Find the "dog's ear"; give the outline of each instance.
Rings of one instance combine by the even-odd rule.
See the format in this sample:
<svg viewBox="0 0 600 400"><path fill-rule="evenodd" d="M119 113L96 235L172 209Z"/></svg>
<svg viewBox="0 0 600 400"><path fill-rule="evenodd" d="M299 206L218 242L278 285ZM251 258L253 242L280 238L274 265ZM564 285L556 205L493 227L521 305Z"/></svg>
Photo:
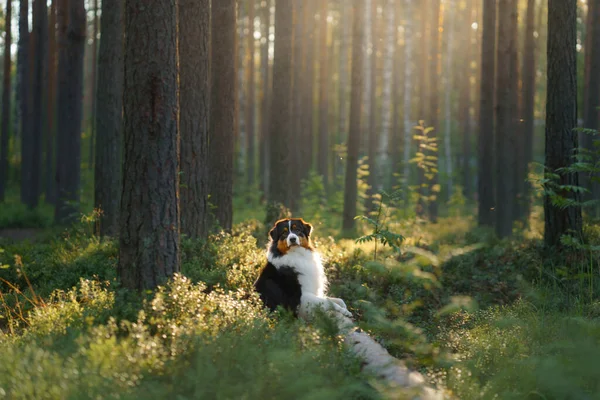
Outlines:
<svg viewBox="0 0 600 400"><path fill-rule="evenodd" d="M277 225L278 224L274 225L272 229L270 230L269 234L270 238L274 241L277 240Z"/></svg>
<svg viewBox="0 0 600 400"><path fill-rule="evenodd" d="M306 236L308 237L310 236L312 232L313 226L309 223L303 222L305 223L303 223Z"/></svg>

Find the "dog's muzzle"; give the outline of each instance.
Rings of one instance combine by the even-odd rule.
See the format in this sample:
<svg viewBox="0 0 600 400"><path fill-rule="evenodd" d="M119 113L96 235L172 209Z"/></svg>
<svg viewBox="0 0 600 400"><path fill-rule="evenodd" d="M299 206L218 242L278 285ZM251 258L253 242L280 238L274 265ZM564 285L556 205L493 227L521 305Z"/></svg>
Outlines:
<svg viewBox="0 0 600 400"><path fill-rule="evenodd" d="M294 234L291 234L287 237L286 242L287 246L290 247L294 246L299 245L300 242L298 236Z"/></svg>

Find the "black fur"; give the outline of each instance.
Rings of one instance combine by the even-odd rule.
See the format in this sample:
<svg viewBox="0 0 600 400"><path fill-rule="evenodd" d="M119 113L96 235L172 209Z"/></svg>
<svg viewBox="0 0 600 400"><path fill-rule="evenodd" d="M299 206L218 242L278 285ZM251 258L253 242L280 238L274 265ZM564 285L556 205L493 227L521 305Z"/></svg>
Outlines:
<svg viewBox="0 0 600 400"><path fill-rule="evenodd" d="M279 306L292 311L296 317L300 303L301 295L301 288L298 279L298 274L292 267L281 267L278 269L272 264L268 262L261 272L259 277L255 283L254 286L264 304L273 312Z"/></svg>

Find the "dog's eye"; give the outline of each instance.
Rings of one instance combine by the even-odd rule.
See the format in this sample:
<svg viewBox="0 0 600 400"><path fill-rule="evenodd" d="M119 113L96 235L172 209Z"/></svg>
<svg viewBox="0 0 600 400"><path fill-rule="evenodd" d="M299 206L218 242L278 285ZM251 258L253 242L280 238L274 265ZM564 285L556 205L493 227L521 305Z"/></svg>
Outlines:
<svg viewBox="0 0 600 400"><path fill-rule="evenodd" d="M297 226L296 225L292 225L292 230L296 230L297 228Z"/></svg>

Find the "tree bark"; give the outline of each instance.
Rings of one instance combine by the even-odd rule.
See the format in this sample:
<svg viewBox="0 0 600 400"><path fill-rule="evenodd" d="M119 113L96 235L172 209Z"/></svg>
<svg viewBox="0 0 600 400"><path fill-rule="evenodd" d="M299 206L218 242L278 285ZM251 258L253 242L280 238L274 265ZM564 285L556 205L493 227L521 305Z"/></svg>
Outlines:
<svg viewBox="0 0 600 400"><path fill-rule="evenodd" d="M8 0L6 5L5 24L4 49L3 91L2 94L2 115L0 149L0 202L4 202L5 198L5 192L8 181L8 156L10 116L11 106L11 55L12 33L11 29L12 9L12 1Z"/></svg>
<svg viewBox="0 0 600 400"><path fill-rule="evenodd" d="M454 46L455 24L455 9L458 5L452 0L448 0L447 5L448 9L447 14L449 19L445 30L447 30L447 40L446 67L444 72L445 82L444 105L445 114L444 131L444 155L447 180L447 198L451 198L453 191L453 172L451 135L452 131L452 106L451 97L453 89Z"/></svg>
<svg viewBox="0 0 600 400"><path fill-rule="evenodd" d="M357 175L358 157L360 144L361 122L361 110L363 87L364 52L363 45L365 43L364 36L364 18L365 0L357 0L352 3L352 49L351 72L350 105L350 117L348 135L348 150L346 162L344 198L343 223L343 230L350 235L355 229L355 217L357 213Z"/></svg>
<svg viewBox="0 0 600 400"><path fill-rule="evenodd" d="M494 182L494 100L495 87L494 82L495 73L496 31L496 0L484 0L483 7L483 29L481 45L482 50L481 57L480 101L478 147L478 169L479 173L478 180L478 225L492 227L495 221L494 208L495 203Z"/></svg>
<svg viewBox="0 0 600 400"><path fill-rule="evenodd" d="M256 157L255 142L256 144L255 131L256 112L255 101L255 40L254 35L255 5L254 0L249 0L248 5L249 30L247 47L248 45L249 62L247 68L247 104L246 113L247 135L247 183L252 188L255 183Z"/></svg>
<svg viewBox="0 0 600 400"><path fill-rule="evenodd" d="M495 213L496 221L496 233L500 238L511 236L516 194L514 170L517 161L515 155L516 149L514 117L516 110L513 103L514 89L513 80L517 78L512 67L516 44L513 40L512 23L512 17L516 7L516 0L499 2L498 11L498 42L497 55L498 65L496 77L496 132L495 137L496 159L496 176L497 180Z"/></svg>
<svg viewBox="0 0 600 400"><path fill-rule="evenodd" d="M439 75L438 70L439 66L440 38L439 26L440 12L440 0L432 0L430 30L431 35L429 61L430 65L429 69L430 79L429 77L430 87L429 107L430 117L427 125L433 127L433 130L429 132L429 136L439 138L439 119L438 115L439 109L438 89L439 83ZM438 218L438 209L440 189L439 188L439 153L431 155L436 157L436 165L430 185L429 218L432 223L436 223Z"/></svg>
<svg viewBox="0 0 600 400"><path fill-rule="evenodd" d="M271 87L269 57L269 49L270 41L269 37L270 19L270 0L266 0L261 10L261 49L260 53L261 65L261 81L262 91L260 117L259 164L260 188L265 196L268 191L269 170L267 167L269 164L269 111Z"/></svg>
<svg viewBox="0 0 600 400"><path fill-rule="evenodd" d="M29 22L28 18L29 12L29 0L20 0L19 29L18 62L19 97L21 116L21 178L20 195L22 203L27 204L30 202L31 175L31 156L32 152L31 139L31 127L29 111L30 101L30 45Z"/></svg>
<svg viewBox="0 0 600 400"><path fill-rule="evenodd" d="M290 155L290 161L292 165L299 166L291 169L289 185L293 187L300 187L301 179L305 178L301 165L303 161L300 149L304 143L303 120L305 118L303 110L305 103L305 94L304 89L306 85L306 78L304 73L306 66L306 50L308 46L304 21L307 9L307 5L303 2L298 2L294 5L296 20L293 27L293 44L294 62L293 64L292 117L294 121L292 126L293 132L291 139L292 151ZM293 213L300 211L300 200L299 196L291 196L289 205Z"/></svg>
<svg viewBox="0 0 600 400"><path fill-rule="evenodd" d="M545 165L547 173L556 173L556 169L570 166L574 161L574 152L578 146L578 136L575 130L577 126L577 87L576 48L577 0L548 0L548 29L547 60L548 64L546 114L546 138ZM550 198L547 194L544 199L545 224L544 237L546 246L559 246L561 236L567 234L580 238L582 234L582 217L580 204L564 208L553 206ZM558 184L579 186L578 173L568 174L562 173ZM568 199L577 202L581 199L577 192L563 190L558 193Z"/></svg>
<svg viewBox="0 0 600 400"><path fill-rule="evenodd" d="M531 185L526 180L529 169L529 165L533 160L534 115L536 79L536 50L534 33L535 31L535 0L528 0L527 8L524 47L523 51L522 74L522 88L521 127L520 134L523 138L524 150L523 159L519 166L522 179L522 185L521 213L520 218L527 222L530 212L530 203L529 199L531 191Z"/></svg>
<svg viewBox="0 0 600 400"><path fill-rule="evenodd" d="M317 169L320 176L322 176L325 188L327 189L329 185L329 164L330 156L329 133L329 126L328 122L329 118L329 59L327 42L328 40L328 25L327 21L328 9L328 0L320 0L319 39L320 52L319 61L319 131Z"/></svg>
<svg viewBox="0 0 600 400"><path fill-rule="evenodd" d="M59 5L60 46L59 63L58 124L57 169L57 201L55 211L55 219L57 223L65 223L78 217L79 203L81 153L81 133L83 104L82 99L83 93L84 53L86 33L86 14L83 0L60 0Z"/></svg>
<svg viewBox="0 0 600 400"><path fill-rule="evenodd" d="M273 98L278 100L272 103L272 109L270 131L270 167L271 175L269 200L273 203L279 203L289 208L290 198L299 188L292 187L289 183L292 167L289 162L289 156L292 151L291 144L292 128L291 124L292 102L292 74L293 56L292 52L294 11L292 0L276 0L275 15L275 40L273 74Z"/></svg>
<svg viewBox="0 0 600 400"><path fill-rule="evenodd" d="M97 133L95 153L94 207L102 210L99 233L103 236L116 236L119 230L119 216L122 188L122 178L121 157L123 142L123 93L124 69L123 52L124 40L123 33L124 15L123 2L119 0L102 0L101 30L102 34L100 41L98 59L99 70L96 97L97 110L95 123Z"/></svg>
<svg viewBox="0 0 600 400"><path fill-rule="evenodd" d="M57 20L57 0L52 0L49 16L48 39L48 56L47 111L47 120L45 158L44 175L45 199L48 204L56 204L55 165L56 124L57 79L57 32L56 28Z"/></svg>
<svg viewBox="0 0 600 400"><path fill-rule="evenodd" d="M370 13L370 26L371 42L371 53L369 59L369 63L368 72L370 76L368 96L369 96L368 109L369 120L367 150L369 170L369 174L367 178L367 196L365 206L367 213L373 211L375 207L374 196L376 194L377 180L377 165L376 160L378 145L377 116L377 89L378 65L377 61L378 43L379 39L378 37L377 0L371 0L370 3L371 8Z"/></svg>
<svg viewBox="0 0 600 400"><path fill-rule="evenodd" d="M232 226L233 209L232 198L233 194L234 142L236 127L237 94L236 89L236 63L232 61L232 55L237 54L236 37L236 0L223 0L212 4L211 11L212 18L211 29L211 63L212 79L210 114L209 159L210 172L209 185L210 202L214 208L214 214L220 227L226 230L230 230Z"/></svg>
<svg viewBox="0 0 600 400"><path fill-rule="evenodd" d="M472 177L470 164L472 155L472 147L471 140L472 130L471 115L472 97L471 93L472 63L476 62L474 58L473 43L472 39L474 32L471 25L473 20L472 12L473 6L472 0L468 0L466 4L465 15L460 32L461 32L466 45L464 58L461 63L462 68L457 73L457 77L461 83L460 92L458 125L462 135L462 154L460 158L461 162L460 169L462 174L463 194L467 199L472 199Z"/></svg>
<svg viewBox="0 0 600 400"><path fill-rule="evenodd" d="M91 118L90 131L91 129L89 148L89 158L88 168L93 170L94 166L95 149L97 128L95 121L96 121L97 103L96 101L97 97L97 69L98 63L97 59L98 55L98 46L97 41L99 25L98 16L98 0L94 0L93 7L94 7L93 14L93 26L92 49L91 84L91 113L90 111Z"/></svg>
<svg viewBox="0 0 600 400"><path fill-rule="evenodd" d="M412 119L413 109L412 111L413 90L412 86L414 77L413 76L413 51L415 32L415 27L412 18L412 13L414 9L412 0L405 0L405 15L407 16L405 20L404 33L405 50L404 55L405 59L404 80L404 89L403 107L404 119L403 123L404 127L403 162L403 177L407 185L410 184L410 163L413 138L413 128L416 122Z"/></svg>
<svg viewBox="0 0 600 400"><path fill-rule="evenodd" d="M183 233L193 238L205 238L208 233L208 161L208 136L210 104L209 68L210 52L210 0L179 0L179 52L180 122L181 144L181 228Z"/></svg>
<svg viewBox="0 0 600 400"><path fill-rule="evenodd" d="M123 187L120 220L120 254L118 273L122 285L126 288L140 290L153 289L180 270L179 185L178 163L179 155L177 72L177 2L173 0L125 0L124 87L124 160Z"/></svg>

